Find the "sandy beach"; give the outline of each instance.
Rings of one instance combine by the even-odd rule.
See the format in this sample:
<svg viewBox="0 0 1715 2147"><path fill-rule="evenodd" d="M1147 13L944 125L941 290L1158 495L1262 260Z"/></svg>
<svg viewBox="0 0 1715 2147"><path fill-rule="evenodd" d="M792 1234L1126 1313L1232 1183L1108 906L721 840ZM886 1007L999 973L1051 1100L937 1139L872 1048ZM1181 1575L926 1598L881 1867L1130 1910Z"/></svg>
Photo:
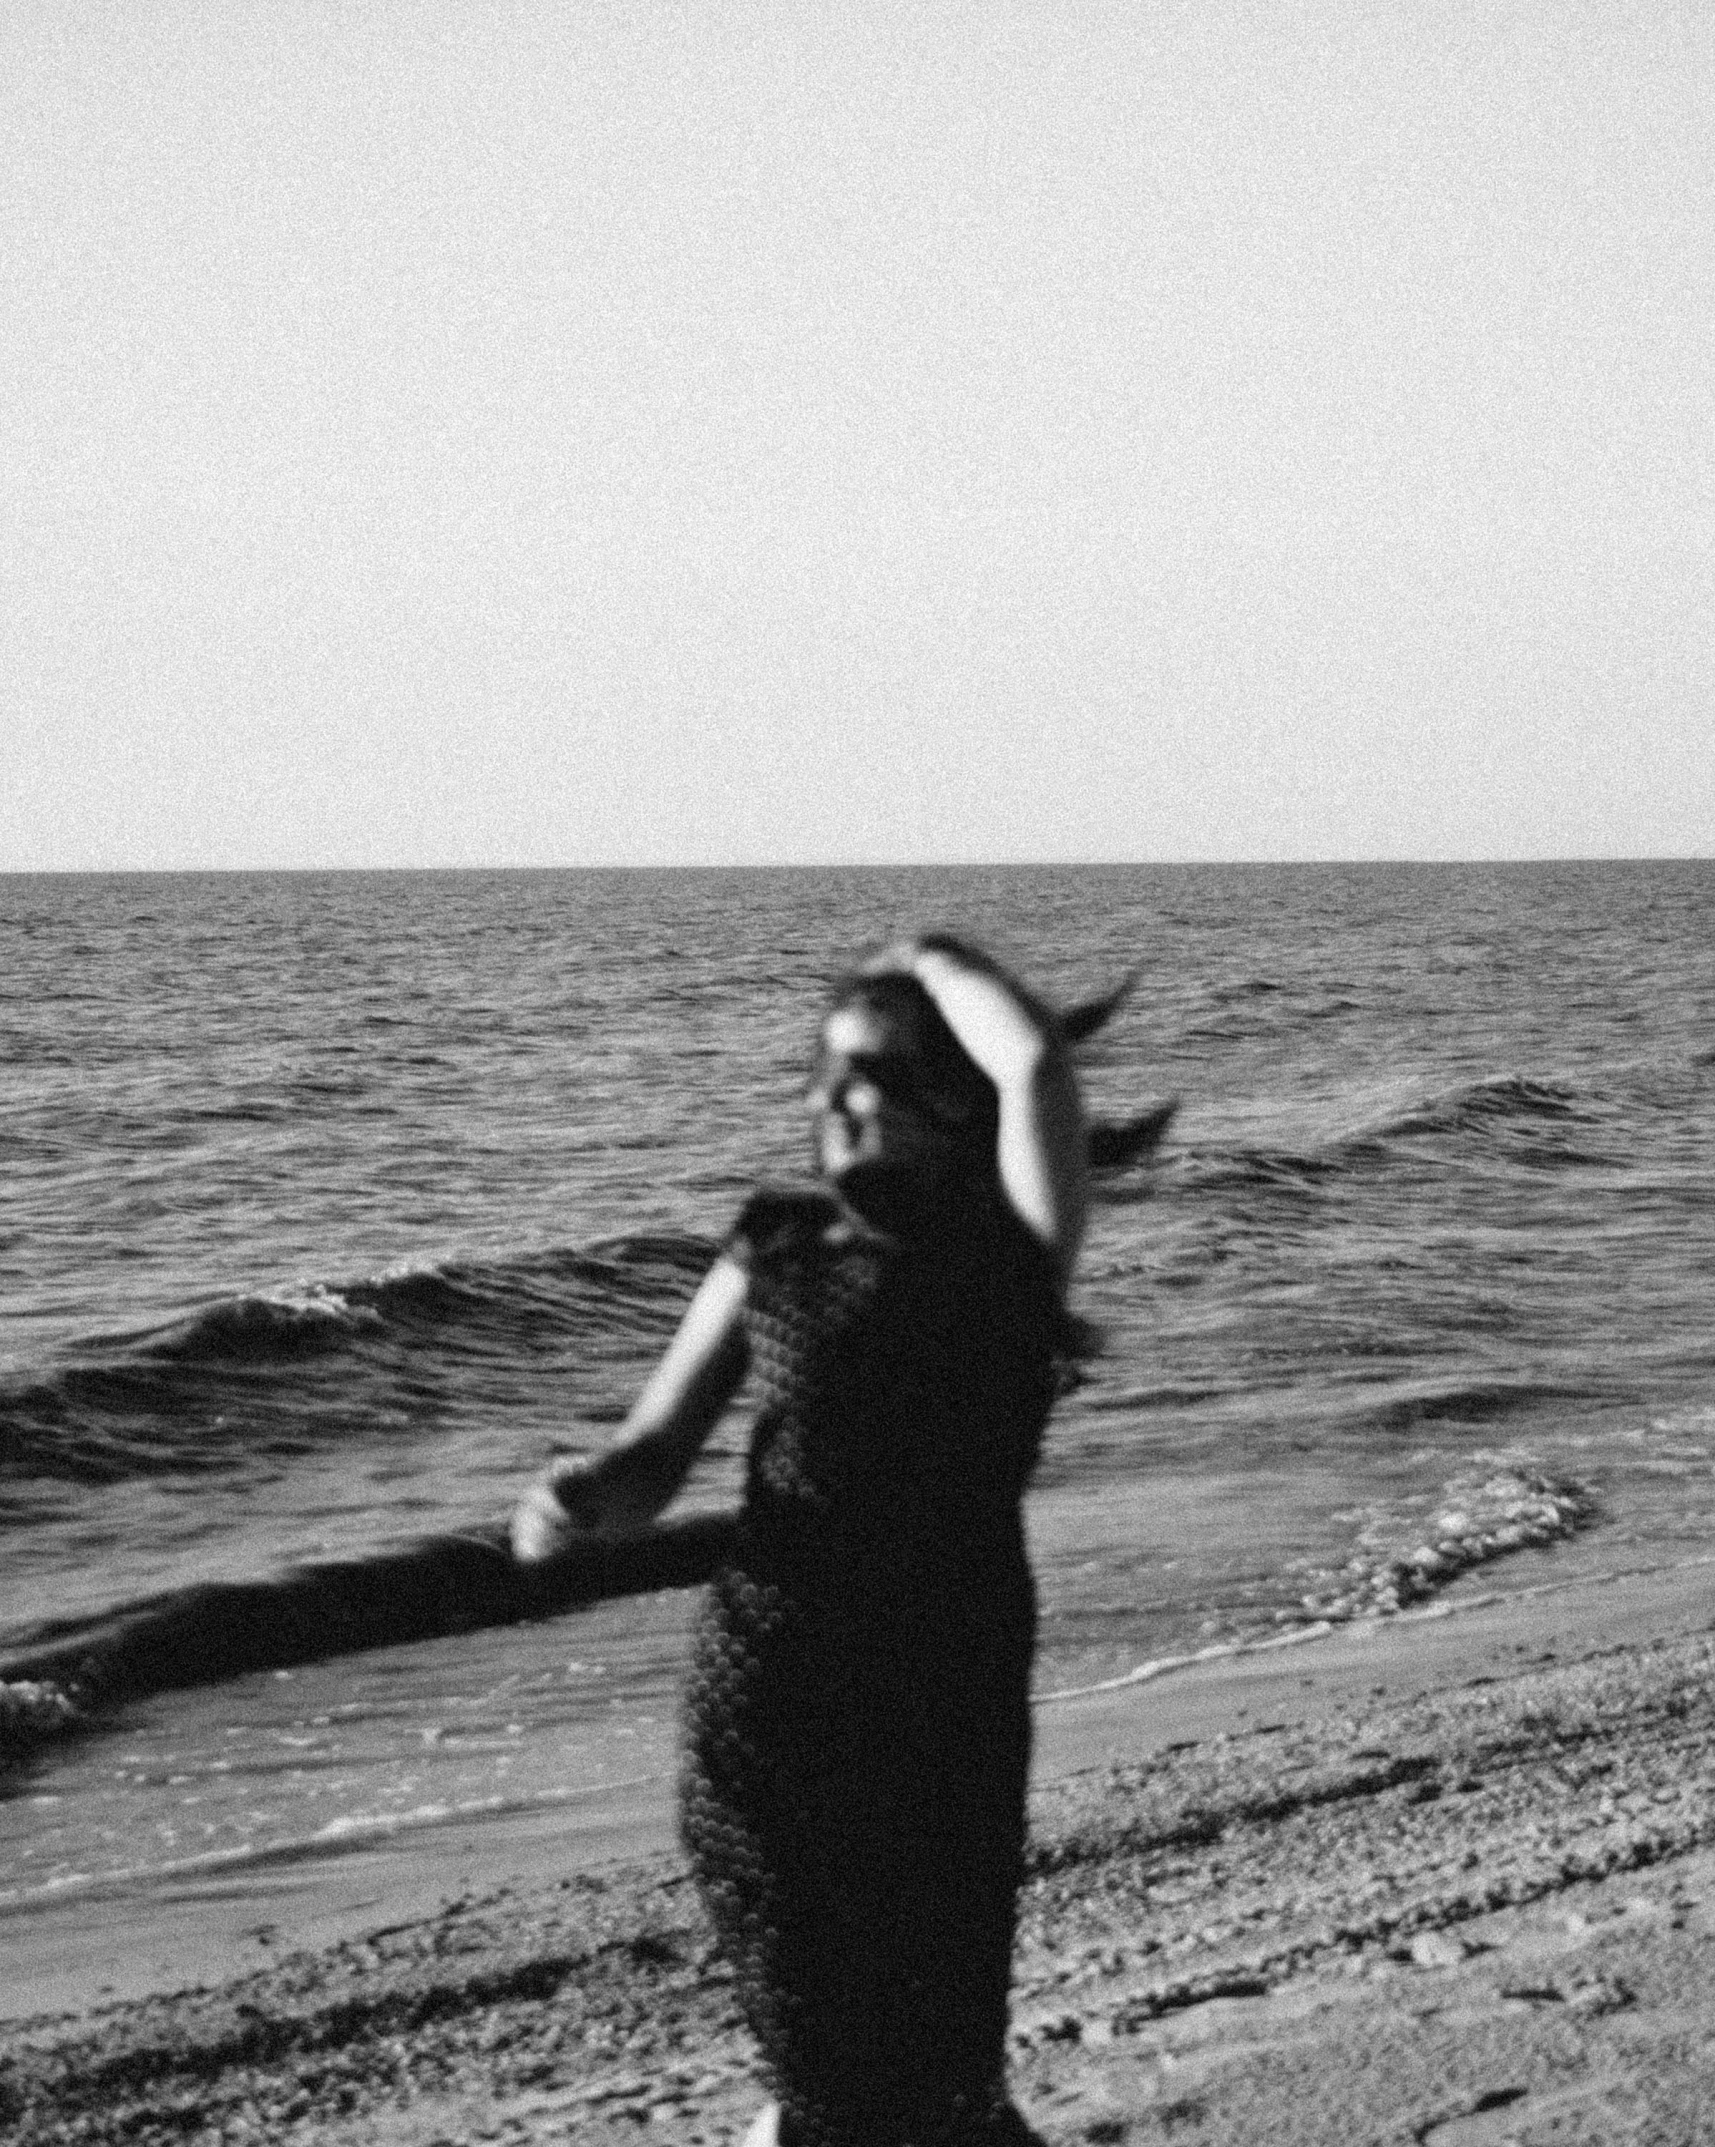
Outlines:
<svg viewBox="0 0 1715 2147"><path fill-rule="evenodd" d="M1397 2142L1696 2142L1715 2089L1715 1645L1707 1633L1714 1564L1696 1558L1648 1571L1584 1570L1263 1652L1221 1657L1127 1687L1045 1702L1040 1711L1032 1849L1014 1983L1013 2085L1047 2141ZM371 2143L738 2140L760 2097L755 2058L672 1841L665 1769L595 1815L486 1836L481 1852L417 1842L386 1875L386 1902L333 1886L287 1895L265 1932L225 1928L214 1891L149 1924L95 1901L63 1926L10 1933L0 1999L0 2128L21 2142L306 2138Z"/></svg>

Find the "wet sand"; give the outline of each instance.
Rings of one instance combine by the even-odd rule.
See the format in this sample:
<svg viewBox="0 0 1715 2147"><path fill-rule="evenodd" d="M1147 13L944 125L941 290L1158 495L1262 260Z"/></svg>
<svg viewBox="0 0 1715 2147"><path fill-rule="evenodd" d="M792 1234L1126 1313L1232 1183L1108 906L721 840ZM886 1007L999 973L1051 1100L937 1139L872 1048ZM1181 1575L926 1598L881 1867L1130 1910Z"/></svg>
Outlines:
<svg viewBox="0 0 1715 2147"><path fill-rule="evenodd" d="M1715 1562L1616 1573L1590 1549L1517 1574L1505 1597L1455 1589L1433 1617L1400 1617L1041 1706L1029 1877L1014 1989L1013 2084L1020 2104L1048 2141L1394 2142L1696 2142L1715 2095ZM0 1997L0 2132L24 2142L303 2137L347 2143L737 2141L761 2095L753 2054L670 1838L665 1770L582 1807L400 1844L395 1858L283 1886L268 1936L224 1922L217 1888L171 1906L90 1901L6 1934Z"/></svg>

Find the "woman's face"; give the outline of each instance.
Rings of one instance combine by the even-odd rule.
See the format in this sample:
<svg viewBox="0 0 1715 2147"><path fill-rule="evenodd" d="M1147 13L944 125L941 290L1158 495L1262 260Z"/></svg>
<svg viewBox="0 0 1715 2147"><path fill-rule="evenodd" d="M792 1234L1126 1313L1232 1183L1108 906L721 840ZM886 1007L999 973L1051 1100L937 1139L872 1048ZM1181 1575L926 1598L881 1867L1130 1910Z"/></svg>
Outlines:
<svg viewBox="0 0 1715 2147"><path fill-rule="evenodd" d="M953 1136L923 1092L916 1053L909 1038L889 1015L859 1002L835 1009L824 1026L818 1072L810 1093L818 1161L826 1178L845 1189L857 1190L868 1179L909 1177L924 1187L942 1177L953 1155Z"/></svg>

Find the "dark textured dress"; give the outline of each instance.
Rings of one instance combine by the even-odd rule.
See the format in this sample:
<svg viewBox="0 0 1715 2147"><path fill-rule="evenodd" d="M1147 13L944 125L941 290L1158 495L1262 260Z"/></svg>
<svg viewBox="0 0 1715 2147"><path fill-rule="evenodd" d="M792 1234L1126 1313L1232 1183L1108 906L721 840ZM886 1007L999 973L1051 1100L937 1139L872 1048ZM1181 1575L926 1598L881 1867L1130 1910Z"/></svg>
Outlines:
<svg viewBox="0 0 1715 2147"><path fill-rule="evenodd" d="M749 1268L746 1333L761 1391L736 1552L712 1583L701 1617L689 1695L681 1825L697 1877L774 2080L793 2147L1021 2138L1002 2088L1010 1959L1023 1846L1035 1605L1019 1509L1050 1402L1059 1310L1046 1254L992 1187L973 1193L932 1242L898 1245L867 1232L827 1193L759 1194L743 1212L732 1247Z"/></svg>

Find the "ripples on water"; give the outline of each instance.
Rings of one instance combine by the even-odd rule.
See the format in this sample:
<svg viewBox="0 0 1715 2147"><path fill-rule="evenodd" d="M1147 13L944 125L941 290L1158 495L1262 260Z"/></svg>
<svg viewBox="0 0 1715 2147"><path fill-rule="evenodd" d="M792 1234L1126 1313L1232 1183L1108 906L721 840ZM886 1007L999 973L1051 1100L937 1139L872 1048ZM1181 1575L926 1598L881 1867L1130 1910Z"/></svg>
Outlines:
<svg viewBox="0 0 1715 2147"><path fill-rule="evenodd" d="M820 996L850 953L912 921L962 924L1070 1001L1140 967L1136 996L1085 1056L1094 1107L1118 1119L1176 1093L1181 1109L1158 1159L1104 1177L1077 1302L1105 1339L1056 1416L1034 1505L1049 1678L1122 1674L1143 1655L1326 1608L1383 1609L1459 1500L1470 1558L1510 1525L1545 1558L1565 1531L1505 1517L1535 1510L1637 1546L1683 1541L1707 1529L1715 1405L1707 1290L1715 1173L1715 869L1694 862L1633 865L39 878L0 879L0 1152L8 1195L0 1237L0 1644L149 1593L495 1519L551 1445L594 1445L613 1426L750 1181L802 1168L804 1062ZM548 1710L575 1620L511 1644ZM742 1426L726 1426L692 1490L705 1505L732 1495ZM678 1614L668 1607L645 1686L671 1673ZM617 1606L576 1628L623 1647Z"/></svg>

